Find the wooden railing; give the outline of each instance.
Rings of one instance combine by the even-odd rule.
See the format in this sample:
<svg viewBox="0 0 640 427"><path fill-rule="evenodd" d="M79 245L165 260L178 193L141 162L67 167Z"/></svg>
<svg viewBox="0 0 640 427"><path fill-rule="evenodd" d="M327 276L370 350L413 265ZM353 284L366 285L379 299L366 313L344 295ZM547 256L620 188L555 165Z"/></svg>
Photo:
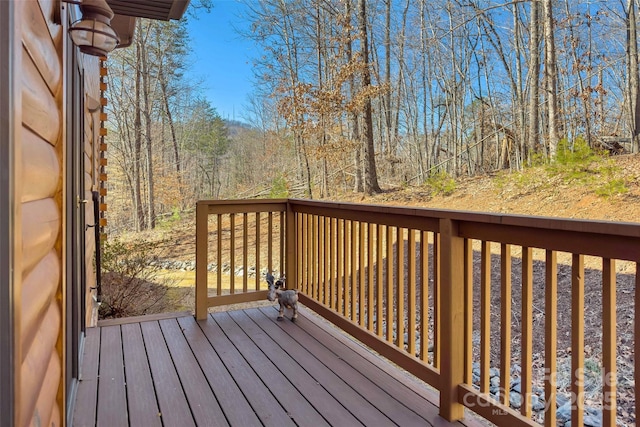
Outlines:
<svg viewBox="0 0 640 427"><path fill-rule="evenodd" d="M375 350L440 390L441 415L450 420L461 419L465 406L498 425L534 425L532 404L534 380L544 384L545 409L536 420L555 427L557 383L558 301L562 298L569 300L569 313L559 313L570 319L570 392L572 425L583 425L584 412L585 332L602 336L600 366L603 381L600 403L604 426L616 426L617 356L616 307L616 260L631 261L635 290L631 297L640 302L640 275L636 274L640 253L640 225L588 221L294 200L262 201L199 201L197 209L197 236L196 317L205 319L208 306L261 299L266 295L260 284L261 255L257 255L255 286L250 290L246 283L248 238L253 233L255 252L261 253L261 230L280 243L277 251L266 250L267 263L273 262L286 271L288 286L299 289L301 302ZM220 267L227 247L232 255L230 265L243 261L242 289L231 283L227 293L221 291L220 273L214 295L209 296L207 285L208 253L213 252ZM602 329L585 331L585 258L599 257L601 301L596 301ZM509 405L513 362L518 361L521 402L517 411ZM544 379L534 369L534 334L545 337L542 351L535 357L544 359ZM558 265L570 270L569 296L558 293ZM208 245L209 236L218 237L229 232L228 244ZM495 386L491 373L498 369L500 394L489 394ZM633 337L639 336L640 320L633 312ZM636 385L640 383L637 357L633 374ZM216 225L211 233L208 218L213 214ZM634 351L640 350L640 341L634 338ZM243 242L244 251L236 251L239 240ZM241 214L240 226L233 218ZM262 218L268 215L266 230ZM273 264L263 265L272 271Z"/></svg>

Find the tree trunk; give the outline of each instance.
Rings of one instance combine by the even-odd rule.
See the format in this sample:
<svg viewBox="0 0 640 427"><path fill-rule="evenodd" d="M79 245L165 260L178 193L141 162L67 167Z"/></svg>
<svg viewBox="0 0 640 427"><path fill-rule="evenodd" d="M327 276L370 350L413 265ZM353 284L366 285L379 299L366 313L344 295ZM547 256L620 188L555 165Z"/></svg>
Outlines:
<svg viewBox="0 0 640 427"><path fill-rule="evenodd" d="M135 197L134 203L137 216L136 231L146 230L145 215L142 202L141 175L142 139L142 121L141 116L142 104L141 87L142 83L141 54L141 42L139 36L136 43L135 92L135 109L134 130L135 134L134 149L134 175ZM141 28L138 22L138 31Z"/></svg>
<svg viewBox="0 0 640 427"><path fill-rule="evenodd" d="M148 201L148 220L149 228L155 229L155 206L154 183L152 139L151 131L152 125L151 108L149 96L150 89L148 55L146 47L146 36L144 39L140 33L138 37L141 41L140 45L141 55L141 63L143 86L142 90L143 94L145 125L145 139L147 156L146 157L147 169Z"/></svg>
<svg viewBox="0 0 640 427"><path fill-rule="evenodd" d="M367 194L371 194L381 192L378 182L377 176L374 147L373 130L372 109L371 96L367 95L364 110L363 133L364 138L363 143L364 164L365 168L364 173L364 189ZM365 90L371 86L370 70L369 65L368 37L367 32L366 4L366 0L359 0L359 22L361 42L361 50L362 60L365 61L362 72L362 85Z"/></svg>
<svg viewBox="0 0 640 427"><path fill-rule="evenodd" d="M163 105L169 126L170 130L173 150L178 182L181 183L181 165L178 142L175 129L175 125L169 103L168 88L168 83L165 76L163 62L161 61L159 65L159 72L158 77L162 94Z"/></svg>
<svg viewBox="0 0 640 427"><path fill-rule="evenodd" d="M539 2L535 1L530 3L531 10L530 15L529 65L529 88L528 111L529 120L528 124L527 147L525 156L526 162L530 164L531 160L531 153L539 146L539 130L540 126L539 119L539 92L540 76L539 25Z"/></svg>
<svg viewBox="0 0 640 427"><path fill-rule="evenodd" d="M626 13L627 29L627 53L628 73L629 95L629 116L630 132L632 140L632 152L636 153L639 151L640 117L640 89L639 91L640 81L638 63L637 29L635 0L628 0Z"/></svg>
<svg viewBox="0 0 640 427"><path fill-rule="evenodd" d="M553 9L553 0L543 0L544 20L545 58L545 72L546 94L548 117L548 140L549 154L550 158L555 157L558 141L559 143L558 120L558 108L557 79L558 81L557 70L556 53L554 35Z"/></svg>

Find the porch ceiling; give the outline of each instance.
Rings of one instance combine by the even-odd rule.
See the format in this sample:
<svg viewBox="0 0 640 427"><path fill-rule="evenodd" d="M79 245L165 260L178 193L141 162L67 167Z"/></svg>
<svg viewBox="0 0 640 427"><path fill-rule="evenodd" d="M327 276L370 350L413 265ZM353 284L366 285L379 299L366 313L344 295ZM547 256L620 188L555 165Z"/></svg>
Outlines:
<svg viewBox="0 0 640 427"><path fill-rule="evenodd" d="M189 0L137 0L133 1L129 0L107 0L107 2L116 15L121 15L154 19L161 20L180 19L183 15L189 3Z"/></svg>

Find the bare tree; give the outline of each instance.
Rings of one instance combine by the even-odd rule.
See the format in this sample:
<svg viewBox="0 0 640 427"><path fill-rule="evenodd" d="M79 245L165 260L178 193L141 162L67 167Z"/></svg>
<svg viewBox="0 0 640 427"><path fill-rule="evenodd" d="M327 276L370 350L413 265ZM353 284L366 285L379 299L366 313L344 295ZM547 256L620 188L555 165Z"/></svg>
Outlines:
<svg viewBox="0 0 640 427"><path fill-rule="evenodd" d="M556 55L553 13L553 0L543 0L543 18L545 49L545 82L546 90L545 94L547 103L548 123L548 142L549 154L551 158L555 157L558 141L559 143L558 118L559 111L558 103L557 80L558 82Z"/></svg>
<svg viewBox="0 0 640 427"><path fill-rule="evenodd" d="M382 191L378 183L374 147L373 122L371 96L370 94L365 94L366 98L364 107L363 130L364 176L364 190L367 194L378 193ZM362 69L362 86L365 91L371 87L371 81L369 63L369 46L367 27L367 4L366 0L359 0L358 15L361 55L365 65Z"/></svg>

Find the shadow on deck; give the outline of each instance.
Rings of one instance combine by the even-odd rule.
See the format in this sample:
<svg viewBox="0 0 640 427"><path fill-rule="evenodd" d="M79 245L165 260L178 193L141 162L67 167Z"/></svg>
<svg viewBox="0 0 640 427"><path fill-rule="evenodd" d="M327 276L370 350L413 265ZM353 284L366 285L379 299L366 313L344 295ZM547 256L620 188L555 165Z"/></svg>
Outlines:
<svg viewBox="0 0 640 427"><path fill-rule="evenodd" d="M190 315L159 320L139 318L132 322L92 328L87 331L81 375L73 420L74 426L104 425L109 426L215 426L219 425L246 426L372 426L481 425L469 416L465 422L451 424L439 417L436 394L412 377L306 311L302 311L297 323L276 321L277 312L270 306L210 314L206 321L198 322Z"/></svg>

